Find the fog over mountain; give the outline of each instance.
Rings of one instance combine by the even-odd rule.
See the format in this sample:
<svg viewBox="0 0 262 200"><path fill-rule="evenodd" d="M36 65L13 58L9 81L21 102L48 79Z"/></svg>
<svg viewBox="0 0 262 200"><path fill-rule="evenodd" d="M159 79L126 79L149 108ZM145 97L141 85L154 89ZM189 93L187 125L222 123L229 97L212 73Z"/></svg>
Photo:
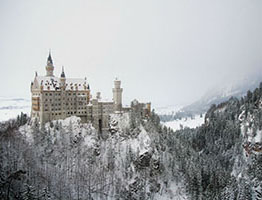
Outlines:
<svg viewBox="0 0 262 200"><path fill-rule="evenodd" d="M154 106L189 104L195 101L205 94L207 90L223 83L228 83L233 79L249 77L249 73L260 73L262 60L262 1L258 0L251 1L239 0L210 1L206 0L173 1L169 0L159 1L154 0L138 1L124 1L120 0L106 1L91 1L87 0L67 1L19 1L15 2L5 0L0 2L0 24L1 28L0 37L0 64L1 68L0 81L1 96L30 97L30 82L33 78L35 70L40 74L45 74L46 59L50 48L51 50L55 67L55 74L60 76L62 64L65 68L65 72L68 77L88 77L92 92L101 91L103 97L112 98L111 90L114 78L118 76L122 81L124 92L123 97L126 104L135 98L142 101L151 100Z"/></svg>

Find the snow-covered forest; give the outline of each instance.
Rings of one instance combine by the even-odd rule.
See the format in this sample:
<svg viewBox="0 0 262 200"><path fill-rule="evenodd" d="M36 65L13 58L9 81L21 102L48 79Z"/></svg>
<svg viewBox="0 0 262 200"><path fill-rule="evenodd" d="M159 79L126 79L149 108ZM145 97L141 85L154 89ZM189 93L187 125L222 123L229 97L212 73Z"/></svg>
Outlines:
<svg viewBox="0 0 262 200"><path fill-rule="evenodd" d="M206 114L204 124L195 129L185 128L175 131L162 125L158 116L153 110L150 117L144 119L137 110L127 114L114 114L110 116L110 131L100 134L89 124L82 124L79 118L73 117L48 123L44 127L40 127L37 122L22 114L15 120L10 120L0 125L0 195L2 199L37 199L41 200L50 199L69 200L124 199L128 200L179 199L219 199L237 200L252 199L262 199L262 84L252 92L248 91L246 96L240 99L232 98L225 102L218 105L212 105Z"/></svg>

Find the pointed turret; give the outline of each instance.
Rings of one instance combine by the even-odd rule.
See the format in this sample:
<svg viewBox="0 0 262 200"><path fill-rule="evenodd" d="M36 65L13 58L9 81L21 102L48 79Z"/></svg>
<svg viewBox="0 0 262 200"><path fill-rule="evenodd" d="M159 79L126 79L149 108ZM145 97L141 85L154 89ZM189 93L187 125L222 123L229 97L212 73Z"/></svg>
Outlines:
<svg viewBox="0 0 262 200"><path fill-rule="evenodd" d="M64 70L64 67L62 67L62 72L60 77L61 87L63 89L65 89L66 81Z"/></svg>
<svg viewBox="0 0 262 200"><path fill-rule="evenodd" d="M51 51L49 51L49 55L47 60L47 64L52 64L53 66L53 63L51 55Z"/></svg>
<svg viewBox="0 0 262 200"><path fill-rule="evenodd" d="M49 51L49 55L47 59L46 74L46 76L54 76L53 73L54 68L52 59L51 55L51 51Z"/></svg>
<svg viewBox="0 0 262 200"><path fill-rule="evenodd" d="M64 67L63 65L62 68L61 78L65 78Z"/></svg>

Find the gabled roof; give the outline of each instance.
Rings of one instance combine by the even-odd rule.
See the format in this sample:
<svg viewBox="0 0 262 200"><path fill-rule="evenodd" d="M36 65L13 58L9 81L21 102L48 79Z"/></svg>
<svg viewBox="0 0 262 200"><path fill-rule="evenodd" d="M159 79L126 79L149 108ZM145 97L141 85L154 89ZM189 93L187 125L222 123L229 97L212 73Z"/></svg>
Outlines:
<svg viewBox="0 0 262 200"><path fill-rule="evenodd" d="M46 91L53 91L60 90L60 84L61 86L60 80L61 79L57 77L41 76L36 76L35 79L34 83L37 82L37 87L43 86L43 90ZM84 90L86 86L87 89L88 84L86 80L85 79L81 79L67 78L65 82L66 84L66 90L76 91L77 90Z"/></svg>

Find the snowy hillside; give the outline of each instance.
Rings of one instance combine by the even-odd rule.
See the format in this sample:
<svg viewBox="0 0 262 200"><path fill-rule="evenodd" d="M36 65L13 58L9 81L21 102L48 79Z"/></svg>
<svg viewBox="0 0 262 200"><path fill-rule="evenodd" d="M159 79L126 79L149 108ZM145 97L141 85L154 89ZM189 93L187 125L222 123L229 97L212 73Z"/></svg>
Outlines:
<svg viewBox="0 0 262 200"><path fill-rule="evenodd" d="M5 150L0 152L0 157L4 164L0 169L1 182L7 180L11 170L14 174L17 169L10 166L10 156L15 157L19 157L19 169L23 169L29 172L26 179L17 180L12 186L12 195L18 195L25 196L30 195L42 200L48 195L51 199L78 199L109 200L120 199L127 200L132 199L136 200L143 199L188 199L182 173L176 172L173 176L173 171L179 167L173 158L176 154L166 151L169 147L164 135L173 133L160 127L158 116L152 114L151 118L141 118L140 112L132 114L112 114L110 117L110 132L105 132L102 134L98 134L91 124L81 123L79 117L71 117L64 120L53 121L40 128L36 121L29 121L24 125L19 127L19 131L14 132L16 139L12 139L12 137L0 137L1 147ZM0 191L3 195L7 194L8 187L3 187ZM12 147L12 154L8 153L9 147ZM3 126L10 130L9 126L13 126L13 121L11 125ZM28 192L20 194L20 190ZM27 173L23 171L19 171L19 173ZM160 135L157 131L161 131ZM15 187L19 185L18 189Z"/></svg>
<svg viewBox="0 0 262 200"><path fill-rule="evenodd" d="M4 97L0 97L0 121L6 121L12 118L16 118L21 112L28 114L30 114L31 107L30 100L29 100L22 98L16 98Z"/></svg>
<svg viewBox="0 0 262 200"><path fill-rule="evenodd" d="M174 131L160 123L160 118L153 111L149 117L143 117L140 110L133 110L128 114L114 114L110 116L110 130L99 133L93 128L91 123L81 123L79 118L71 117L64 120L52 121L41 128L36 120L31 120L24 115L14 120L10 120L4 123L0 123L0 195L8 199L57 199L120 200L196 199L212 200L217 199L240 200L262 200L262 186L262 83L259 88L249 93L242 99L232 98L223 103L211 106L204 117L197 116L194 120L189 118L185 121L176 121L175 129L182 123L186 126L196 126L204 121L200 127L189 129L185 128Z"/></svg>
<svg viewBox="0 0 262 200"><path fill-rule="evenodd" d="M222 84L209 90L198 100L189 105L178 107L174 107L172 111L172 107L164 107L161 109L155 111L160 115L161 121L165 122L169 121L173 121L178 119L183 118L193 117L207 112L211 105L215 104L219 104L226 101L232 97L240 98L244 96L248 90L254 90L258 86L262 79L261 75L251 75L247 78L232 80L231 83L226 82L225 84Z"/></svg>
<svg viewBox="0 0 262 200"><path fill-rule="evenodd" d="M201 118L201 115L196 115L195 117L191 117L178 119L172 121L162 122L162 124L173 129L175 131L184 128L188 127L189 128L195 128L201 126L203 123L204 125L204 116L203 114Z"/></svg>
<svg viewBox="0 0 262 200"><path fill-rule="evenodd" d="M215 87L206 92L199 100L195 102L190 105L186 106L182 109L182 112L189 116L197 114L204 113L209 109L212 104L218 104L228 100L228 99L232 97L236 97L239 98L244 96L248 90L253 90L258 86L262 79L262 77L256 76L258 77L252 77L240 79L241 80L236 80L226 84Z"/></svg>

